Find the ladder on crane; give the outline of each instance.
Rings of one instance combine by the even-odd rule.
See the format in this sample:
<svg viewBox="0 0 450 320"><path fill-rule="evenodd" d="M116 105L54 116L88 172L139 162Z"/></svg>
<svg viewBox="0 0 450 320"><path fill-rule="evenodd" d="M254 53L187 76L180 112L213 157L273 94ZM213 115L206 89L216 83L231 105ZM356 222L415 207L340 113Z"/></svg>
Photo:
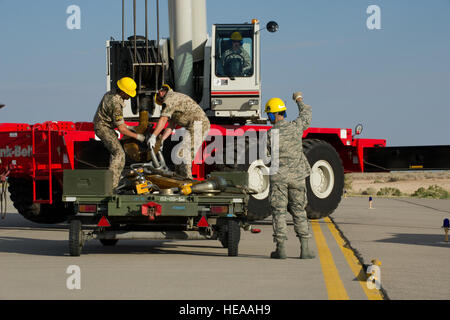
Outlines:
<svg viewBox="0 0 450 320"><path fill-rule="evenodd" d="M52 204L53 200L52 193L53 193L52 178L52 131L50 122L43 125L37 124L32 127L32 171L33 193L33 202L43 204ZM48 190L49 194L48 199L37 199L37 181L48 181ZM39 137L41 141L37 141Z"/></svg>

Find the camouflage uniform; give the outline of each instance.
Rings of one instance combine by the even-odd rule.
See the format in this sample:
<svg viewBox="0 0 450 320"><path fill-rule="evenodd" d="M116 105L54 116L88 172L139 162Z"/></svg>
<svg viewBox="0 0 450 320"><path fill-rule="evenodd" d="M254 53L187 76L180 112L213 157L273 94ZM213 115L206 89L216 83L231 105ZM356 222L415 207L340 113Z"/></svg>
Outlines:
<svg viewBox="0 0 450 320"><path fill-rule="evenodd" d="M184 162L176 168L177 173L189 179L193 179L192 172L192 162L194 159L195 155L203 142L206 138L210 129L210 122L202 108L192 99L187 95L170 90L165 95L162 106L163 107L161 116L168 117L172 124L186 128L188 135L184 137L181 147L178 153L178 157Z"/></svg>
<svg viewBox="0 0 450 320"><path fill-rule="evenodd" d="M120 95L114 90L113 90L106 93L100 103L94 117L94 126L95 134L99 137L111 154L109 170L113 172L113 186L115 189L118 185L122 171L125 165L125 153L116 133L114 129L124 123L123 115L124 101Z"/></svg>
<svg viewBox="0 0 450 320"><path fill-rule="evenodd" d="M310 234L309 225L305 208L307 204L307 199L305 179L310 175L311 168L303 152L302 141L303 131L309 127L312 116L311 107L298 100L299 114L297 119L291 122L282 120L273 125L269 135L268 145L270 152L271 140L274 139L274 130L278 130L279 137L278 144L278 152L274 151L272 155L271 164L272 169L278 164L278 171L270 174L270 204L272 211L273 218L274 242L279 242L287 239L287 225L286 221L287 211L292 215L296 234L298 238L310 238Z"/></svg>
<svg viewBox="0 0 450 320"><path fill-rule="evenodd" d="M220 74L225 76L227 75L225 71L226 67L227 59L228 61L227 57L234 58L236 58L242 60L242 74L240 75L243 75L251 69L251 60L250 56L246 50L241 47L237 50L233 50L233 48L226 50L221 61L220 60L219 72Z"/></svg>

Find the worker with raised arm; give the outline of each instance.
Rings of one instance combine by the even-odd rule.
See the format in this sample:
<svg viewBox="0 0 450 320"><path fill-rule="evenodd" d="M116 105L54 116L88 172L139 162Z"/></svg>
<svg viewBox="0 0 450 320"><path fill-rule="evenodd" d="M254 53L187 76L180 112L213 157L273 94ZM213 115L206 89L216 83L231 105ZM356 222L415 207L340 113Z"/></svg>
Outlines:
<svg viewBox="0 0 450 320"><path fill-rule="evenodd" d="M158 91L155 96L155 102L162 106L161 115L154 130L147 143L149 148L155 147L157 138L168 123L167 127L164 131L161 137L163 143L172 133L174 129L178 126L186 128L186 134L183 138L182 145L178 153L178 157L182 160L182 165L176 165L176 173L181 176L187 179L193 179L192 172L192 162L198 150L207 136L210 129L210 122L202 108L191 98L184 94L173 91L168 84L164 84Z"/></svg>
<svg viewBox="0 0 450 320"><path fill-rule="evenodd" d="M103 97L94 116L94 127L95 133L101 140L111 154L109 170L113 172L113 188L117 187L119 183L121 174L125 164L125 153L116 133L115 128L123 135L133 138L141 142L145 142L145 136L131 131L125 123L123 115L123 109L125 105L125 101L136 96L136 90L137 86L134 80L128 77L123 77L117 83L117 88L106 93Z"/></svg>
<svg viewBox="0 0 450 320"><path fill-rule="evenodd" d="M293 218L295 232L300 241L301 247L300 259L310 259L316 257L309 247L308 242L311 236L309 223L305 209L307 204L307 193L305 180L310 174L311 168L303 152L302 141L303 131L309 127L312 117L311 107L304 104L301 92L295 92L292 99L298 104L299 116L292 122L286 121L286 105L280 98L272 98L267 102L265 110L273 127L269 130L268 141L268 150L271 157L270 190L269 198L273 219L273 237L277 249L271 253L271 258L280 259L286 259L285 241L287 240L287 211L291 214Z"/></svg>

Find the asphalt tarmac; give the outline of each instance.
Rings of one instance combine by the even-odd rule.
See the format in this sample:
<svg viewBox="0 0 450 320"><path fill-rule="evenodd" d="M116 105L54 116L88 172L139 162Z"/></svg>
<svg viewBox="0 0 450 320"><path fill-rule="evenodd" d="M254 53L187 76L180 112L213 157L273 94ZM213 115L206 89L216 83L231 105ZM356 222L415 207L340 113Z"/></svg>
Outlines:
<svg viewBox="0 0 450 320"><path fill-rule="evenodd" d="M80 257L71 257L68 252L68 224L40 225L27 221L10 206L6 218L0 222L0 299L153 299L236 300L259 299L289 300L348 299L356 300L403 299L448 299L450 291L449 244L444 242L443 219L450 216L450 201L400 199L374 199L374 209L368 209L367 198L348 198L343 200L337 211L331 216L335 223L328 219L312 222L313 237L309 243L318 257L312 260L299 260L299 243L290 225L287 246L288 260L275 260L268 258L274 246L270 219L254 224L263 231L259 235L242 231L238 257L229 257L218 240L180 241L121 240L115 247L105 247L95 240L87 242ZM379 259L382 263L379 269L380 291L367 281L366 268L372 259Z"/></svg>

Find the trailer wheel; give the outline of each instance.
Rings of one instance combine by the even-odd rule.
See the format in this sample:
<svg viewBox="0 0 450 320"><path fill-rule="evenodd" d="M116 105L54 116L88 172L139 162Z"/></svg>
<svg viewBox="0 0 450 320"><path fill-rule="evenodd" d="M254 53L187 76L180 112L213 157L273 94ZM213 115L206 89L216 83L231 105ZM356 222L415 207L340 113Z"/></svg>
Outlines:
<svg viewBox="0 0 450 320"><path fill-rule="evenodd" d="M45 204L33 203L33 186L31 180L23 178L9 178L8 181L9 187L8 189L10 193L12 202L19 213L27 220L37 223L47 224L60 223L66 221L69 216L74 214L73 204L65 205L62 201L62 191L57 183L54 183L55 194L53 195L54 201L53 205ZM48 190L48 184L44 187L44 189Z"/></svg>
<svg viewBox="0 0 450 320"><path fill-rule="evenodd" d="M119 240L117 239L101 239L99 240L103 246L115 246Z"/></svg>
<svg viewBox="0 0 450 320"><path fill-rule="evenodd" d="M228 233L228 256L238 256L238 248L240 240L240 226L238 221L234 219L230 219L227 224L228 230L227 235Z"/></svg>
<svg viewBox="0 0 450 320"><path fill-rule="evenodd" d="M219 218L217 219L217 223L214 227L217 233L217 238L220 242L222 244L223 248L228 248L228 219L224 218Z"/></svg>
<svg viewBox="0 0 450 320"><path fill-rule="evenodd" d="M224 248L228 248L228 238L229 240L228 233L228 225L226 224L222 224L224 225L219 226L218 235L218 239Z"/></svg>
<svg viewBox="0 0 450 320"><path fill-rule="evenodd" d="M83 243L82 224L80 220L72 220L71 222L70 220L69 235L69 252L71 256L80 256L82 249Z"/></svg>
<svg viewBox="0 0 450 320"><path fill-rule="evenodd" d="M319 219L328 216L333 213L340 203L344 186L344 172L341 160L335 149L327 142L320 140L307 139L303 141L304 154L311 166L311 175L306 179L308 203L306 208L307 214L309 219Z"/></svg>
<svg viewBox="0 0 450 320"><path fill-rule="evenodd" d="M226 233L221 237L219 237L219 241L220 241L223 247L224 248L228 248L228 233Z"/></svg>

